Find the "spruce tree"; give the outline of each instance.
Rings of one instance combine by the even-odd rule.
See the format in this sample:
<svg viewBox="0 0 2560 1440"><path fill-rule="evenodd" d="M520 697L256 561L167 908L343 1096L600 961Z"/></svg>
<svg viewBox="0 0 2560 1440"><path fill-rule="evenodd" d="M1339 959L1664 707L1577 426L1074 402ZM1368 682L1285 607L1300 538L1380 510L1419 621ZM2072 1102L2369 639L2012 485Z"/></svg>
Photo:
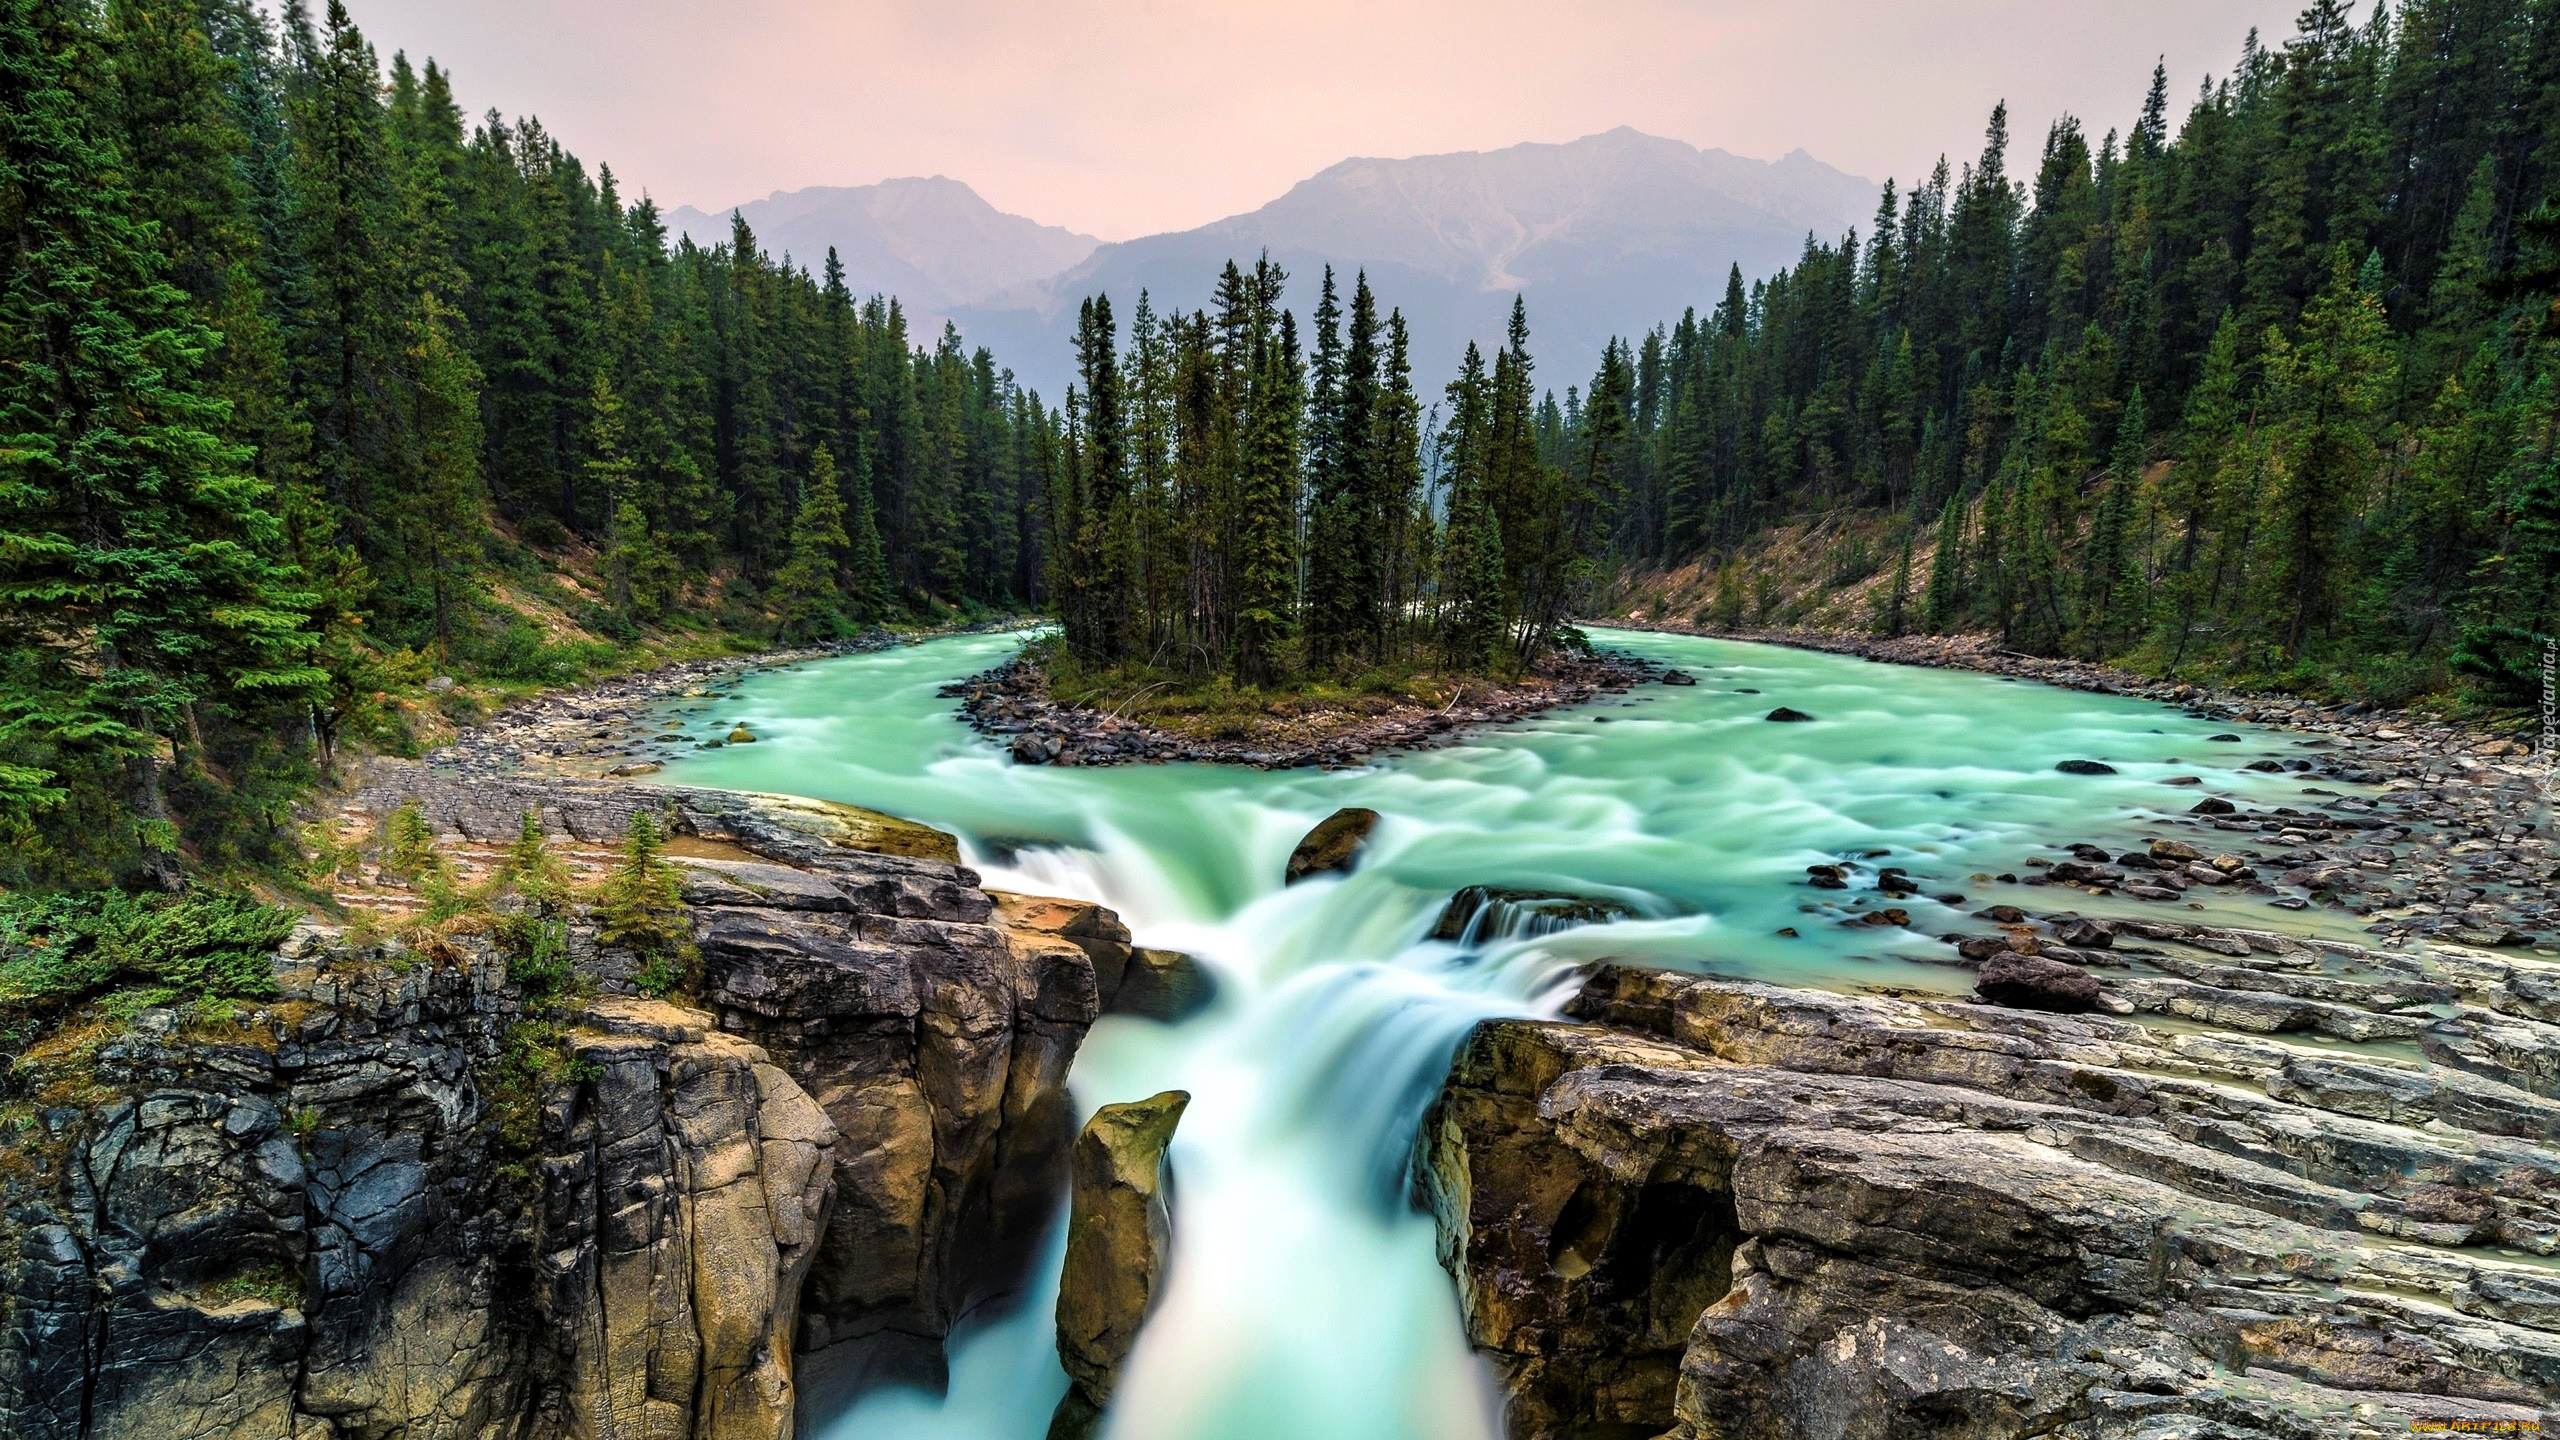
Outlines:
<svg viewBox="0 0 2560 1440"><path fill-rule="evenodd" d="M2092 658L2106 658L2122 643L2137 616L2142 597L2137 534L2147 422L2141 391L2136 385L2122 411L2108 478L2094 513L2089 535L2082 552L2082 611L2088 651Z"/></svg>
<svg viewBox="0 0 2560 1440"><path fill-rule="evenodd" d="M768 599L777 616L777 635L789 640L828 638L847 629L841 578L851 545L845 526L846 512L832 454L822 447L815 451L790 534L788 557L772 584Z"/></svg>
<svg viewBox="0 0 2560 1440"><path fill-rule="evenodd" d="M2372 480L2378 452L2376 419L2394 380L2394 363L2381 302L2378 260L2360 272L2341 253L2326 288L2306 311L2296 335L2271 330L2266 341L2267 387L2283 418L2277 435L2278 485L2268 501L2270 562L2264 580L2271 609L2281 620L2281 652L2290 659L2328 632L2339 608L2344 530L2362 487Z"/></svg>

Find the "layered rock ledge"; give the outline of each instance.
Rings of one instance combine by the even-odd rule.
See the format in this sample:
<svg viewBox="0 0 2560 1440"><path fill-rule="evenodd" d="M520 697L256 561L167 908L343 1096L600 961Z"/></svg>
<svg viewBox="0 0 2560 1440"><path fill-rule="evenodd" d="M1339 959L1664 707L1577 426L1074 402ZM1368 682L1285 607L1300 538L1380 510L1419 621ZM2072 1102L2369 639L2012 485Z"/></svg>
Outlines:
<svg viewBox="0 0 2560 1440"><path fill-rule="evenodd" d="M2560 1420L2560 1036L2552 966L2452 951L2358 978L2331 956L2270 946L2187 976L2109 983L2119 1016L2049 1014L1949 1001L1840 995L1617 966L1598 967L1567 1011L1581 1023L1492 1022L1471 1035L1426 1123L1418 1173L1460 1290L1467 1333L1504 1374L1512 1440L2105 1437L2404 1436L2424 1424L2522 1428Z"/></svg>
<svg viewBox="0 0 2560 1440"><path fill-rule="evenodd" d="M1127 929L1099 906L988 893L939 832L844 808L701 791L554 781L460 782L393 766L359 803L418 806L459 852L512 834L529 808L571 858L590 859L644 809L674 830L702 977L689 996L657 1001L632 993L634 965L576 920L564 939L583 986L537 1014L498 943L469 929L384 943L308 926L277 956L279 997L216 1020L178 1009L44 1037L15 1060L0 1141L0 1432L24 1440L82 1437L782 1440L819 1378L932 1367L953 1320L1010 1288L1061 1195L1073 1119L1063 1081L1082 1036L1132 965Z"/></svg>

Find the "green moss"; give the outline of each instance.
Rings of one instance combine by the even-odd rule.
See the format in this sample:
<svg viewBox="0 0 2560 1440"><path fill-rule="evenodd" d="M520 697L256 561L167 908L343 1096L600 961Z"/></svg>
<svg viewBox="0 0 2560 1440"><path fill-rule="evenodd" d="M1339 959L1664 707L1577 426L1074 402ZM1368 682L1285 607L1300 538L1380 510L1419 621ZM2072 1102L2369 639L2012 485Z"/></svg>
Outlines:
<svg viewBox="0 0 2560 1440"><path fill-rule="evenodd" d="M303 1303L304 1289L300 1275L278 1262L263 1262L215 1283L202 1291L205 1302L218 1306L245 1300L253 1300L280 1309L299 1309Z"/></svg>

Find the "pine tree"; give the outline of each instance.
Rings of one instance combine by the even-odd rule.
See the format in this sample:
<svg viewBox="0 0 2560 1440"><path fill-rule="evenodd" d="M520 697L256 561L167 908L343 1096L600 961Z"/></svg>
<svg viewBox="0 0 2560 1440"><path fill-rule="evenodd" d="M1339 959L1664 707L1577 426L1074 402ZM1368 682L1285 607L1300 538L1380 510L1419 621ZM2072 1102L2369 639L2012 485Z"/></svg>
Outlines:
<svg viewBox="0 0 2560 1440"><path fill-rule="evenodd" d="M1241 317L1246 328L1235 347L1244 366L1234 423L1234 535L1230 565L1233 593L1233 665L1238 678L1255 685L1274 684L1287 674L1298 635L1300 420L1306 399L1293 320L1278 306L1285 273L1266 258L1256 264L1244 292Z"/></svg>
<svg viewBox="0 0 2560 1440"><path fill-rule="evenodd" d="M1929 572L1923 599L1922 626L1930 632L1943 632L1952 628L1967 599L1967 577L1964 551L1966 510L1963 496L1950 494L1942 505L1935 532Z"/></svg>
<svg viewBox="0 0 2560 1440"><path fill-rule="evenodd" d="M1387 347L1376 414L1370 430L1381 535L1378 656L1383 660L1401 658L1432 565L1433 517L1424 499L1423 418L1413 387L1409 332L1401 310L1390 310L1386 323Z"/></svg>
<svg viewBox="0 0 2560 1440"><path fill-rule="evenodd" d="M455 318L431 293L421 298L409 360L416 387L408 402L415 409L406 427L415 438L415 482L391 513L405 563L427 595L430 630L440 659L452 657L457 619L469 602L480 559L478 540L487 530L481 478L482 436L477 395L479 374L452 334Z"/></svg>
<svg viewBox="0 0 2560 1440"><path fill-rule="evenodd" d="M1472 671L1492 663L1505 623L1504 548L1499 519L1487 497L1492 422L1490 389L1480 351L1471 343L1447 392L1448 422L1440 443L1449 499L1439 581L1442 657L1451 667Z"/></svg>

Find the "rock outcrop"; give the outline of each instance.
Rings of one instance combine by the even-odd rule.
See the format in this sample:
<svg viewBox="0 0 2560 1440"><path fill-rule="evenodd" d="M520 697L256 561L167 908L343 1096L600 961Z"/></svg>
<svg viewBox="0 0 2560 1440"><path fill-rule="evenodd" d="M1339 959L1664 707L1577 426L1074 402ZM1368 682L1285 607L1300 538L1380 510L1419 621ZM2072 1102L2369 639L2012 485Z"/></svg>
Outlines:
<svg viewBox="0 0 2560 1440"><path fill-rule="evenodd" d="M1604 924L1636 917L1636 908L1621 901L1552 891L1470 885L1457 891L1437 919L1429 938L1472 944L1498 939L1535 937L1589 924Z"/></svg>
<svg viewBox="0 0 2560 1440"><path fill-rule="evenodd" d="M1053 1417L1050 1440L1082 1440L1096 1432L1139 1331L1160 1290L1171 1258L1171 1212L1167 1149L1191 1096L1170 1090L1142 1101L1102 1106L1078 1135L1073 1152L1073 1183L1068 1241L1056 1311L1059 1354L1072 1384Z"/></svg>
<svg viewBox="0 0 2560 1440"><path fill-rule="evenodd" d="M1063 1079L1100 1002L1097 968L1128 969L1126 929L1092 906L1075 941L1007 919L938 831L816 803L577 781L445 780L400 768L366 802L418 805L457 850L514 834L525 809L588 861L643 809L669 821L701 961L699 989L679 1004L632 994L632 965L575 921L564 938L587 994L531 1007L497 938L463 928L374 943L305 928L278 958L279 997L223 1016L167 1008L47 1034L15 1059L0 1136L0 1431L18 1440L218 1436L409 1440L784 1440L811 1384L938 1365L940 1338L967 1308L1012 1286L1060 1196L1073 1123Z"/></svg>
<svg viewBox="0 0 2560 1440"><path fill-rule="evenodd" d="M2211 979L2112 982L2135 1011L2177 1016L2176 1028L1946 1001L1846 996L1614 966L1598 968L1567 1012L1589 1024L1493 1022L1473 1033L1425 1127L1421 1168L1471 1336L1505 1373L1512 1438L2080 1437L2399 1436L2416 1425L2549 1423L2560 1389L2560 1221L2559 1029L2541 1000L2550 970L2462 954L2361 983L2308 953L2258 956ZM2304 1032L2389 1044L2306 1043Z"/></svg>

